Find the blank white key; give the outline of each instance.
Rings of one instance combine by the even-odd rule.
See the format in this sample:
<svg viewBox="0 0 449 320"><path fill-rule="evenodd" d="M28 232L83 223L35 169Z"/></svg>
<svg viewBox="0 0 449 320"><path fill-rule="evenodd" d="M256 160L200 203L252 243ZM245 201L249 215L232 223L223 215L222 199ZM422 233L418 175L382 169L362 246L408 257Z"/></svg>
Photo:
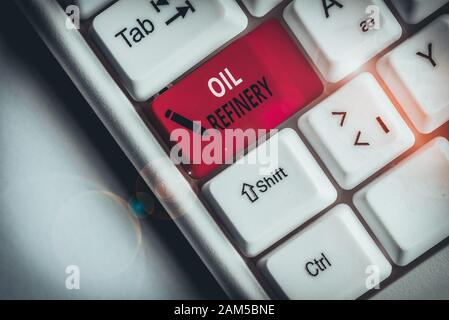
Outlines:
<svg viewBox="0 0 449 320"><path fill-rule="evenodd" d="M329 82L336 82L342 79L354 71L382 50L400 38L402 29L383 1L379 0L330 0L322 1L296 0L284 10L284 18L322 74Z"/></svg>
<svg viewBox="0 0 449 320"><path fill-rule="evenodd" d="M337 196L336 190L314 160L310 153L298 136L292 129L284 129L269 140L250 152L242 161L236 163L218 175L203 187L204 192L223 220L245 255L250 256L255 256L285 235L333 203Z"/></svg>
<svg viewBox="0 0 449 320"><path fill-rule="evenodd" d="M122 0L117 2L94 19L92 27L93 36L117 70L128 91L137 101L143 101L151 97L215 50L246 28L247 18L236 2L227 0L182 0L160 1L138 0Z"/></svg>
<svg viewBox="0 0 449 320"><path fill-rule="evenodd" d="M401 16L407 23L411 24L415 24L420 22L437 10L445 4L449 2L449 0L392 0L393 4L399 12Z"/></svg>
<svg viewBox="0 0 449 320"><path fill-rule="evenodd" d="M299 126L342 188L347 189L352 189L408 149L413 146L415 140L414 136L373 76L364 72L301 117L299 121Z"/></svg>
<svg viewBox="0 0 449 320"><path fill-rule="evenodd" d="M270 253L260 261L259 265L274 287L290 299L355 299L374 287L389 276L391 272L391 266L352 211L347 205L339 205L327 213L294 237Z"/></svg>
<svg viewBox="0 0 449 320"><path fill-rule="evenodd" d="M62 0L62 2L66 5L74 5L78 6L81 20L82 19L88 19L114 1L115 0Z"/></svg>
<svg viewBox="0 0 449 320"><path fill-rule="evenodd" d="M449 15L444 15L416 35L406 41L384 57L379 61L377 67L380 74L416 127L422 133L429 133L449 120Z"/></svg>
<svg viewBox="0 0 449 320"><path fill-rule="evenodd" d="M265 15L275 7L283 1L281 0L242 0L242 1L248 10L251 14L252 15L256 17L261 17Z"/></svg>
<svg viewBox="0 0 449 320"><path fill-rule="evenodd" d="M354 202L368 224L387 251L394 262L401 266L406 265L449 236L449 142L444 138L439 137L433 140L399 165L357 193L354 197Z"/></svg>

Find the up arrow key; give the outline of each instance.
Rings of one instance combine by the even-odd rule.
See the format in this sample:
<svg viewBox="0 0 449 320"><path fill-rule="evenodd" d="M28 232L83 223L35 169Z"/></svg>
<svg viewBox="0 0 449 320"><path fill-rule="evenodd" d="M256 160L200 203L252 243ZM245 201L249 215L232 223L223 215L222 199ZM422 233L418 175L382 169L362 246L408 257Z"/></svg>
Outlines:
<svg viewBox="0 0 449 320"><path fill-rule="evenodd" d="M158 7L163 6L168 6L169 4L168 0L157 0L157 2L156 2L153 0L149 3L151 3L155 10L159 13L162 10Z"/></svg>
<svg viewBox="0 0 449 320"><path fill-rule="evenodd" d="M259 198L255 191L254 190L255 187L252 185L245 183L244 182L242 189L242 196L245 195L247 196L249 200L253 203L259 199Z"/></svg>
<svg viewBox="0 0 449 320"><path fill-rule="evenodd" d="M176 14L168 20L166 22L167 27L169 25L180 17L184 18L187 14L190 9L193 12L195 12L195 10L190 1L186 0L185 2L186 6L178 7L176 7L177 11L178 11L177 14Z"/></svg>

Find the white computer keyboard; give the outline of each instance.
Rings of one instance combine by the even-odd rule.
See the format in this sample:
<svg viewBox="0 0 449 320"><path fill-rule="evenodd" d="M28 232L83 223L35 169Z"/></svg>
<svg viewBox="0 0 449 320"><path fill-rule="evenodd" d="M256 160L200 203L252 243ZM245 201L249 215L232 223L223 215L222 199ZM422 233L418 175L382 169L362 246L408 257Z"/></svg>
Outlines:
<svg viewBox="0 0 449 320"><path fill-rule="evenodd" d="M255 146L256 135L230 149L226 146L215 149L223 163L207 163L204 158L195 159L195 141L177 145L185 163L181 168L213 215L273 298L308 299L356 299L371 290L382 289L383 281L404 274L404 268L449 236L449 9L448 0L290 0L71 0L82 9L81 32L148 121L150 130L156 132L165 147L177 146L169 136L179 129L187 129L189 139L209 137L215 132L224 133L228 129L279 129L266 141ZM269 171L264 163L251 163L257 153L268 154ZM212 142L201 140L197 146L201 152ZM235 154L239 155L238 163L228 164Z"/></svg>

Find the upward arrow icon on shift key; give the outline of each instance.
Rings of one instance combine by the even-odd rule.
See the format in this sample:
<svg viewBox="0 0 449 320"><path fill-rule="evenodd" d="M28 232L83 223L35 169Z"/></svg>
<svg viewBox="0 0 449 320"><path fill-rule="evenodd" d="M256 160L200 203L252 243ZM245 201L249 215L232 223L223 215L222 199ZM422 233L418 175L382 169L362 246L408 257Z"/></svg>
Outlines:
<svg viewBox="0 0 449 320"><path fill-rule="evenodd" d="M155 2L154 0L150 2L156 11L159 13L162 10L158 7L162 6L166 6L170 4L169 3L168 0L159 0Z"/></svg>

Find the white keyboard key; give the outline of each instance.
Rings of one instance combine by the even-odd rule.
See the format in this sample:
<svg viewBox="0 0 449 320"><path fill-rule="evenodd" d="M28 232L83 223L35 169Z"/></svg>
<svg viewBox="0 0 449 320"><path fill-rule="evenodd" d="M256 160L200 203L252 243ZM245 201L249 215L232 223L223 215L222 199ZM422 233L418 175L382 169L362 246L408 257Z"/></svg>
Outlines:
<svg viewBox="0 0 449 320"><path fill-rule="evenodd" d="M411 262L444 239L449 236L449 142L444 138L439 137L433 140L399 165L379 178L354 195L354 203L368 224L396 264L403 266Z"/></svg>
<svg viewBox="0 0 449 320"><path fill-rule="evenodd" d="M289 299L355 299L374 287L389 276L391 272L391 266L352 211L347 205L339 205L262 259L259 265L273 286Z"/></svg>
<svg viewBox="0 0 449 320"><path fill-rule="evenodd" d="M377 67L380 74L416 127L422 133L430 133L449 120L449 19L449 15L444 15L414 36L406 41L384 57L379 60Z"/></svg>
<svg viewBox="0 0 449 320"><path fill-rule="evenodd" d="M337 82L356 70L374 56L400 38L402 29L383 1L379 0L328 0L322 1L296 0L284 10L284 18L302 45L323 75L329 82Z"/></svg>
<svg viewBox="0 0 449 320"><path fill-rule="evenodd" d="M283 1L281 0L242 0L243 3L251 14L252 15L256 17L261 17L265 15L269 12L275 7Z"/></svg>
<svg viewBox="0 0 449 320"><path fill-rule="evenodd" d="M380 86L372 75L368 73L363 73L344 86L325 100L313 108L299 119L299 127L326 165L341 187L348 190L355 187L388 163L413 146L415 140L414 136Z"/></svg>
<svg viewBox="0 0 449 320"><path fill-rule="evenodd" d="M160 1L138 0L120 0L95 18L92 27L93 36L117 70L124 84L130 93L136 100L143 101L151 97L215 50L245 29L247 24L247 18L236 2L227 0L182 0Z"/></svg>
<svg viewBox="0 0 449 320"><path fill-rule="evenodd" d="M234 164L214 178L203 187L203 191L222 219L245 255L250 256L255 256L312 217L330 205L336 200L337 194L335 189L298 136L292 129L284 129L269 140L250 152L243 160ZM268 155L269 164L262 156Z"/></svg>
<svg viewBox="0 0 449 320"><path fill-rule="evenodd" d="M449 2L449 0L392 0L393 5L394 5L402 17L407 23L412 24L416 24L420 22L437 10L445 4Z"/></svg>
<svg viewBox="0 0 449 320"><path fill-rule="evenodd" d="M67 6L70 5L75 5L79 8L80 18L82 19L86 19L90 18L108 5L114 1L115 0L65 0L61 1Z"/></svg>

